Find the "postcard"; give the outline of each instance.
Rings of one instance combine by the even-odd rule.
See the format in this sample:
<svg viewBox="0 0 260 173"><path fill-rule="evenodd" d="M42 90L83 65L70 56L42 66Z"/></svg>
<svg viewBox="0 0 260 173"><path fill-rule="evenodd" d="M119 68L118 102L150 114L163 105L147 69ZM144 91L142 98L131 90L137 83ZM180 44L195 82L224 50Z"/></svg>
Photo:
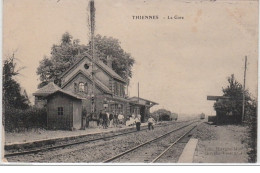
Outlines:
<svg viewBox="0 0 260 173"><path fill-rule="evenodd" d="M58 164L115 165L119 164L134 165L180 165L187 164L194 165L217 164L257 164L257 124L258 88L258 43L259 1L253 0L84 0L3 0L2 98L1 165L22 164Z"/></svg>

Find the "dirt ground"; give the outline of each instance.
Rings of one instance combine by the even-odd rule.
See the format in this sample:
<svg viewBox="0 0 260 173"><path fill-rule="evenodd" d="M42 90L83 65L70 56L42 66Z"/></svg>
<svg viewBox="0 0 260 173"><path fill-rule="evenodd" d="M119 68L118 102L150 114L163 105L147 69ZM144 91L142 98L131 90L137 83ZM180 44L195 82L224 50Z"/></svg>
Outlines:
<svg viewBox="0 0 260 173"><path fill-rule="evenodd" d="M247 153L250 149L248 146L247 141L249 140L248 129L246 126L234 125L224 125L218 126L214 125L210 125L206 123L202 123L193 136L195 138L199 139L194 156L193 161L195 163L248 163L249 157Z"/></svg>

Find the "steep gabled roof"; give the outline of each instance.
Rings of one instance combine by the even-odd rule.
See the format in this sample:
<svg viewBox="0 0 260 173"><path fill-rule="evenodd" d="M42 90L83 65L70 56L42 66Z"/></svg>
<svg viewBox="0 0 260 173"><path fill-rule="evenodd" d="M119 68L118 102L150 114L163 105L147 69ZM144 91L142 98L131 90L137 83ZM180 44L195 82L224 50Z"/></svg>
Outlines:
<svg viewBox="0 0 260 173"><path fill-rule="evenodd" d="M63 88L69 83L79 74L81 74L87 78L92 82L92 80L86 73L81 70L78 71L78 72L74 74L71 78L62 85L61 88ZM95 78L95 82L97 87L98 87L103 91L106 93L112 94L112 93L109 88L102 83L102 82Z"/></svg>
<svg viewBox="0 0 260 173"><path fill-rule="evenodd" d="M65 71L58 77L61 78L64 76L75 67L83 60L85 59L85 56L83 56L83 57L78 60ZM86 56L90 56L88 55L87 55Z"/></svg>
<svg viewBox="0 0 260 173"><path fill-rule="evenodd" d="M109 75L114 78L125 83L127 82L121 77L112 69L102 62L101 60L98 60L94 63L102 69ZM71 71L73 69L81 62L86 58L88 58L91 62L91 56L87 53L86 52L84 53L85 55L77 61L68 69L59 76L61 78Z"/></svg>
<svg viewBox="0 0 260 173"><path fill-rule="evenodd" d="M98 60L96 64L98 66L109 74L114 78L123 82L126 83L126 81L115 72L115 71L105 64L100 60Z"/></svg>
<svg viewBox="0 0 260 173"><path fill-rule="evenodd" d="M49 83L45 86L39 89L34 93L32 94L35 96L46 96L55 92L59 90L60 88L52 82Z"/></svg>
<svg viewBox="0 0 260 173"><path fill-rule="evenodd" d="M68 91L66 91L60 88L52 82L49 83L45 86L41 88L34 93L32 94L35 96L41 96L46 97L51 95L57 92L61 92L65 94L75 98L78 99L82 99L82 98Z"/></svg>
<svg viewBox="0 0 260 173"><path fill-rule="evenodd" d="M60 92L64 94L74 98L77 99L81 100L85 98L82 98L70 92L60 89L60 90L55 91L55 92L48 95L47 97L48 97L56 93Z"/></svg>

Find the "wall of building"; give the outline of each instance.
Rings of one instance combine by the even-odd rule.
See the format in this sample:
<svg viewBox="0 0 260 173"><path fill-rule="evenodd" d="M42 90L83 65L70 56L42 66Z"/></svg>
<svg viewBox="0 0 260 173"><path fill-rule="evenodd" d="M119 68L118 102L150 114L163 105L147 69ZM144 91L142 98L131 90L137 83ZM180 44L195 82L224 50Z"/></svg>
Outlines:
<svg viewBox="0 0 260 173"><path fill-rule="evenodd" d="M112 85L111 90L114 95L120 97L124 98L125 96L125 89L126 87L124 83L118 80L117 80L114 79L110 81L111 84L109 85Z"/></svg>
<svg viewBox="0 0 260 173"><path fill-rule="evenodd" d="M73 100L67 96L61 93L57 93L55 94L54 94L47 99L47 125L48 129L58 129L71 130L73 126ZM62 107L63 109L63 115L58 115L58 107Z"/></svg>
<svg viewBox="0 0 260 173"><path fill-rule="evenodd" d="M82 128L81 127L82 113L82 104L81 100L74 100L73 103L73 128L78 129Z"/></svg>
<svg viewBox="0 0 260 173"><path fill-rule="evenodd" d="M89 60L90 59L85 58L84 60L77 65L69 72L62 78L62 84L63 84L69 80L80 70L89 75L90 75L92 70L91 63ZM102 83L108 87L110 87L110 76L105 72L99 66L95 66L98 70L96 71L95 76L98 80L102 81ZM87 69L85 69L84 65L87 64L89 65L89 68Z"/></svg>
<svg viewBox="0 0 260 173"><path fill-rule="evenodd" d="M89 74L90 76L92 69L92 68L90 64L90 62L86 57L83 61L78 64L64 76L62 78L62 84L66 82L72 78L79 70L81 70L87 74ZM89 64L89 69L85 69L84 66L85 64Z"/></svg>
<svg viewBox="0 0 260 173"><path fill-rule="evenodd" d="M91 81L82 74L80 72L78 75L74 77L75 78L64 87L62 88L65 90L81 96L82 97L87 97L92 91L92 81ZM85 91L79 91L79 83L83 83L85 84L84 88L85 86ZM76 87L75 89L75 85L76 83Z"/></svg>
<svg viewBox="0 0 260 173"><path fill-rule="evenodd" d="M109 88L110 88L110 81L111 79L108 74L105 73L100 67L96 66L98 69L97 74L96 72L95 76L99 81L103 81L101 82Z"/></svg>

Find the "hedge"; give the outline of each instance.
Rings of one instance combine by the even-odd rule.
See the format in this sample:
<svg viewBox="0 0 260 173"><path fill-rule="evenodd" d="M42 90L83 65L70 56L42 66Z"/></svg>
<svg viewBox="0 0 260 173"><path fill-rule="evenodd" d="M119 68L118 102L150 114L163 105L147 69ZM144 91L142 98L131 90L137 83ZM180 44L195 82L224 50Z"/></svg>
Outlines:
<svg viewBox="0 0 260 173"><path fill-rule="evenodd" d="M9 107L5 107L4 115L5 117L5 122L4 127L5 125L5 131L10 132L17 132L24 131L35 128L45 128L46 130L47 124L47 113L46 108L37 108L33 107L23 110L13 108Z"/></svg>

